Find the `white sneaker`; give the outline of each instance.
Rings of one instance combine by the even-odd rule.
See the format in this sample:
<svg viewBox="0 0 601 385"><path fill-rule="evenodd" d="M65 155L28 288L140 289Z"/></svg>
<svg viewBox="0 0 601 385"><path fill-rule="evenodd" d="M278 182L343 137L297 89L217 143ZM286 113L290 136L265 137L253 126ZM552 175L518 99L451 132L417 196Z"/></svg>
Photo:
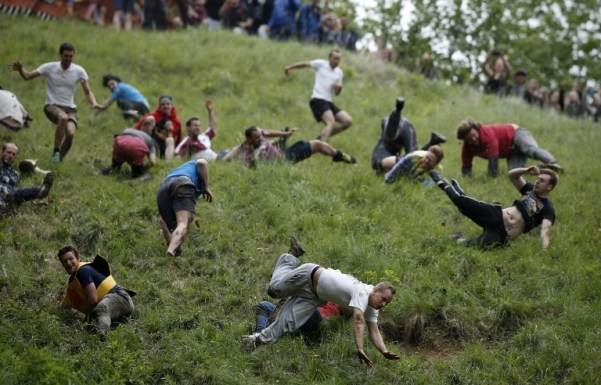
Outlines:
<svg viewBox="0 0 601 385"><path fill-rule="evenodd" d="M243 337L243 341L244 349L248 352L250 352L257 348L259 341L258 339L259 333L255 333L251 335L247 335Z"/></svg>

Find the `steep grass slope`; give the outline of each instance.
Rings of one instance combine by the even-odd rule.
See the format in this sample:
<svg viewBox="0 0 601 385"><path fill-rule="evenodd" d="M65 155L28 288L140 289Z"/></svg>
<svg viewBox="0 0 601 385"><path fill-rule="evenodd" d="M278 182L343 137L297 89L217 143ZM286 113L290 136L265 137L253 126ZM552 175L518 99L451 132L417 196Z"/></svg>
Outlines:
<svg viewBox="0 0 601 385"><path fill-rule="evenodd" d="M96 116L78 90L80 125L69 157L60 165L50 163L54 127L43 116L44 81L25 82L4 66L0 84L18 95L35 119L31 128L17 133L0 130L0 140L17 142L21 158L36 158L56 175L54 188L46 202L24 204L17 213L0 219L0 381L5 384L242 384L477 383L500 384L599 384L601 297L599 187L600 166L597 145L601 137L599 125L554 116L514 100L498 100L464 88L445 86L363 56L344 54L345 90L335 101L355 118L353 127L330 143L358 157L357 166L336 164L318 155L298 165L266 165L250 171L237 164L212 163L210 173L214 204L198 203L199 228L192 228L183 257L168 259L159 229L155 198L158 183L178 162L163 162L153 169L149 181L130 181L127 175L104 177L97 170L111 161L112 135L126 127L116 107ZM197 114L206 126L205 98L213 99L218 122L217 149L229 148L242 140L242 130L252 124L273 129L299 125L298 138L313 139L321 130L307 107L313 80L312 70L296 71L287 79L282 68L292 62L326 57L329 48L276 43L222 33L195 31L127 34L71 22L44 23L30 18L1 18L0 25L4 37L0 55L4 63L19 58L27 69L55 59L59 43L70 40L77 48L75 61L86 68L98 101L109 95L100 85L102 74L112 72L141 89L155 107L159 95L172 94L182 120ZM515 122L531 130L541 145L552 152L567 170L552 196L558 214L550 249L542 253L536 231L513 242L509 248L486 252L463 248L448 238L453 232L476 233L479 229L459 214L437 188L423 188L406 181L387 187L369 168L370 153L379 133L379 120L391 110L398 95L408 98L405 114L417 125L420 142L425 142L432 129L447 134L445 175L459 178L467 192L485 200L510 204L517 194L506 178L485 178L486 161L477 160L473 179L460 178L459 143L454 138L454 126L468 115L484 122ZM367 342L367 354L376 361L373 370L361 366L355 356L351 322L338 319L324 326L324 342L313 348L290 336L248 354L242 350L241 337L252 330L254 303L267 298L265 289L278 254L286 250L289 234L299 235L309 253L303 259L340 269L370 283L389 279L399 288L395 301L382 312L382 327L389 350L402 353L400 361L387 361ZM86 332L80 314L58 308L66 276L55 255L59 247L68 243L76 245L88 260L98 252L110 260L117 282L138 292L133 321L112 330L106 342ZM24 177L23 185L39 184L39 177Z"/></svg>

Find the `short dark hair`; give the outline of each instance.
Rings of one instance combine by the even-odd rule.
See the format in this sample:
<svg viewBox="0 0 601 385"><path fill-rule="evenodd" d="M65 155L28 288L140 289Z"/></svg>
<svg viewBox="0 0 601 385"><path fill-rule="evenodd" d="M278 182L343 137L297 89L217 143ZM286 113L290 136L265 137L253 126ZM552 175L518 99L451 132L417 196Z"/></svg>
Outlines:
<svg viewBox="0 0 601 385"><path fill-rule="evenodd" d="M246 139L250 139L253 132L257 131L258 130L257 126L254 125L249 127L244 131Z"/></svg>
<svg viewBox="0 0 601 385"><path fill-rule="evenodd" d="M61 262L63 260L61 259L63 255L69 252L72 252L79 260L79 253L77 249L73 246L71 245L68 245L61 247L58 252L58 258Z"/></svg>
<svg viewBox="0 0 601 385"><path fill-rule="evenodd" d="M64 42L66 43L62 43L59 48L59 53L61 54L65 51L71 51L75 52L75 50L74 46L70 43Z"/></svg>
<svg viewBox="0 0 601 385"><path fill-rule="evenodd" d="M479 132L481 125L478 121L474 120L475 119L468 118L460 123L457 128L457 138L460 140L464 140L466 136L472 129L477 129L475 130Z"/></svg>
<svg viewBox="0 0 601 385"><path fill-rule="evenodd" d="M540 168L540 174L543 174L551 176L550 177L550 181L549 181L553 186L554 189L558 182L558 180L559 178L557 173L554 171L550 169L546 168L542 168L541 170Z"/></svg>
<svg viewBox="0 0 601 385"><path fill-rule="evenodd" d="M198 121L200 120L199 117L192 117L188 119L186 123L186 127L190 127L193 121L198 120Z"/></svg>
<svg viewBox="0 0 601 385"><path fill-rule="evenodd" d="M122 80L119 76L111 74L105 74L102 79L102 83L103 87L108 87L108 82L112 80L114 80L118 82L118 83L122 82Z"/></svg>

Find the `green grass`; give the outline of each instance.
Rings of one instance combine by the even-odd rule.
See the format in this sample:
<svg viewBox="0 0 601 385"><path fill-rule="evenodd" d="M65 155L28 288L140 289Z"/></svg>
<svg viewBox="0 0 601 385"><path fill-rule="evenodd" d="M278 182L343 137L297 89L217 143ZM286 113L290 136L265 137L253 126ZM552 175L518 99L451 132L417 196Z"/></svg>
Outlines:
<svg viewBox="0 0 601 385"><path fill-rule="evenodd" d="M237 164L214 163L209 167L214 203L197 205L200 228L192 227L182 258L168 259L158 224L155 196L159 182L178 162L162 162L151 171L151 181L130 181L127 175L104 177L97 171L111 161L112 135L126 126L115 107L96 116L78 90L80 124L71 153L59 166L50 162L54 129L42 113L45 84L40 78L26 83L4 66L0 85L16 93L35 119L31 128L17 133L0 130L0 141L16 141L21 158L38 158L41 168L50 168L57 177L47 203L26 203L16 214L0 219L0 381L4 384L366 384L601 384L600 320L601 314L601 219L598 208L600 167L597 147L601 137L600 125L554 116L514 100L500 100L463 88L425 81L422 77L382 63L374 63L367 56L344 54L345 90L335 101L354 117L353 127L330 141L333 145L358 157L357 166L338 165L319 155L297 165L267 165L251 171ZM44 23L33 18L0 18L4 39L0 52L3 62L20 59L27 70L55 58L59 43L70 40L76 47L75 62L87 69L96 98L102 100L109 95L100 85L102 75L111 71L142 90L154 107L160 94L172 94L182 120L197 114L206 126L205 99L212 98L219 125L214 147L221 150L241 142L243 129L254 123L270 130L299 125L298 139L314 138L321 130L307 107L313 80L312 70L296 71L287 79L282 68L292 62L326 57L329 48L276 43L222 33L195 31L127 34L71 22ZM473 179L460 179L460 147L453 134L456 123L469 116L484 122L515 122L533 132L540 145L553 153L567 170L552 196L558 214L549 251L542 252L536 231L515 241L507 249L485 252L458 246L448 236L457 230L472 235L480 230L461 215L438 189L417 187L406 180L390 187L372 173L368 162L379 132L379 119L389 112L399 94L408 98L405 114L416 126L422 144L432 129L446 134L444 175L459 178L467 192L481 199L509 205L517 195L507 178L487 179L485 160L476 160ZM382 312L382 328L389 350L402 353L400 361L387 361L367 342L367 354L376 362L372 370L360 365L355 356L351 322L338 320L325 326L325 341L314 348L291 336L247 355L241 347L241 337L253 329L253 304L267 297L265 291L276 257L286 249L289 234L298 234L308 251L304 259L351 273L367 283L390 280L399 288L395 301ZM117 282L136 291L134 320L111 331L106 343L87 333L79 313L58 308L66 276L55 255L60 246L74 243L88 260L98 252L110 260ZM39 176L23 178L22 185L39 183Z"/></svg>

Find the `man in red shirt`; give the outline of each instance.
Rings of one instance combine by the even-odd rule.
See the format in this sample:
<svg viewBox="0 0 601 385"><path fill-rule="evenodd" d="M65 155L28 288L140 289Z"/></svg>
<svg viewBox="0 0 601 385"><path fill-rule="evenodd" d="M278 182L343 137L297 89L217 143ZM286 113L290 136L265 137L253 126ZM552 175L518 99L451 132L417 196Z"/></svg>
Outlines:
<svg viewBox="0 0 601 385"><path fill-rule="evenodd" d="M484 125L472 119L468 119L461 122L457 128L457 138L464 141L462 145L462 172L464 176L471 175L473 157L477 156L489 160L488 175L494 177L498 176L498 158L507 158L508 171L525 165L529 157L541 161L545 168L560 172L563 170L551 153L546 150L539 148L536 141L530 132L514 124L502 124Z"/></svg>

